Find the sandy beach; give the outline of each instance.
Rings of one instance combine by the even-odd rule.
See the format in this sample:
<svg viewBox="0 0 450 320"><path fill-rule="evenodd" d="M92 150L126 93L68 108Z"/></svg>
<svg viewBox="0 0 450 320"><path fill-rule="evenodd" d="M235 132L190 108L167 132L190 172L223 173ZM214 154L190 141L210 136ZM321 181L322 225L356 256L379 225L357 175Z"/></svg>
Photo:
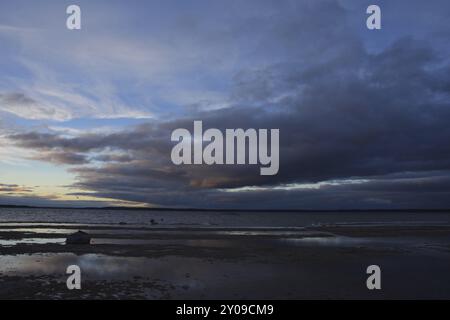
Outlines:
<svg viewBox="0 0 450 320"><path fill-rule="evenodd" d="M298 227L168 227L163 224L142 227L125 224L89 224L34 222L2 222L0 226L0 299L116 299L120 298L139 299L391 299L450 299L450 225L421 225L351 224L317 225ZM382 272L382 290L368 290L366 286L366 267L372 264L380 265ZM72 264L79 265L82 271L82 290L67 290L65 269ZM93 237L91 245L65 245L65 236L81 229Z"/></svg>

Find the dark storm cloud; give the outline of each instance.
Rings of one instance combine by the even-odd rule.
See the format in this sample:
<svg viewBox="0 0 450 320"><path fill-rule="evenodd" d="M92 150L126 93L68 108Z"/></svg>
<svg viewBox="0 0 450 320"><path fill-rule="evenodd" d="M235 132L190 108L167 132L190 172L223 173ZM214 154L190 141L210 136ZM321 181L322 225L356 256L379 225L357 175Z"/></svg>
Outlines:
<svg viewBox="0 0 450 320"><path fill-rule="evenodd" d="M107 154L103 155L99 155L91 158L92 161L109 162L129 162L133 161L133 159L130 155L124 154Z"/></svg>
<svg viewBox="0 0 450 320"><path fill-rule="evenodd" d="M195 111L186 118L147 123L126 131L109 134L90 134L69 138L57 134L33 132L9 136L17 145L42 152L49 161L70 164L82 164L88 161L105 161L101 166L76 166L71 169L78 177L77 187L103 197L173 206L218 207L299 207L311 208L374 207L450 207L450 148L448 142L450 138L450 66L441 53L433 50L433 43L408 37L398 39L384 49L376 52L366 50L361 40L345 23L331 24L325 22L335 19L346 20L346 11L331 1L301 5L301 18L286 11L278 16L257 17L229 30L236 39L248 38L251 43L243 54L258 61L254 67L244 67L235 76L229 94L229 108L212 111ZM171 130L178 128L187 128L192 131L192 120L203 120L204 128L280 128L280 172L275 176L260 176L258 166L175 166L170 162ZM363 178L364 182L325 185L315 189L276 189L230 192L222 190L250 186L264 187ZM114 160L113 152L121 152L123 158ZM96 152L107 153L102 156L91 156Z"/></svg>
<svg viewBox="0 0 450 320"><path fill-rule="evenodd" d="M36 160L48 162L56 164L61 164L76 165L87 164L88 162L86 156L80 154L62 151L60 152L42 152L30 158Z"/></svg>

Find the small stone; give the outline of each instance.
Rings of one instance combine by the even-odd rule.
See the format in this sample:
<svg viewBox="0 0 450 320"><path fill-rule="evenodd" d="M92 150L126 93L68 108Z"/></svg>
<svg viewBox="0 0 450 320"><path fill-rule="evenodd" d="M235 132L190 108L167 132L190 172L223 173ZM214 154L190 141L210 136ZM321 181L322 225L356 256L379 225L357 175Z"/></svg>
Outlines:
<svg viewBox="0 0 450 320"><path fill-rule="evenodd" d="M77 232L67 236L66 240L66 244L90 244L91 238L86 232L81 231L77 231Z"/></svg>

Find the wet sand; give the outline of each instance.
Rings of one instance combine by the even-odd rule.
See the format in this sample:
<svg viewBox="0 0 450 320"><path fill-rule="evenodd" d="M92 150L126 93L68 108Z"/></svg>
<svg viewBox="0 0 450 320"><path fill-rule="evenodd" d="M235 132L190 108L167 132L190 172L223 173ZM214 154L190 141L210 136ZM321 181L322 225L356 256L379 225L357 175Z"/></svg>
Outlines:
<svg viewBox="0 0 450 320"><path fill-rule="evenodd" d="M0 299L117 299L121 298L140 299L390 299L450 299L450 226L432 225L428 226L344 225L325 225L310 227L283 228L168 228L163 226L143 227L128 225L95 225L36 223L1 223L0 228ZM366 289L366 267L372 264L380 265L382 272L382 290L375 291ZM72 264L78 264L82 271L82 290L67 290L65 269ZM80 229L93 235L92 245L65 245L64 240L66 235Z"/></svg>

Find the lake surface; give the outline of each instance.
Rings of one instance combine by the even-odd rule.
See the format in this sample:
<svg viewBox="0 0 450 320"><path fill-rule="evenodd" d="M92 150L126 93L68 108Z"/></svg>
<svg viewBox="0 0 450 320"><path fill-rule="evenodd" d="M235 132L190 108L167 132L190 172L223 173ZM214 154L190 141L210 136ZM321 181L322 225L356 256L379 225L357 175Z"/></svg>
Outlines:
<svg viewBox="0 0 450 320"><path fill-rule="evenodd" d="M220 212L190 211L146 211L124 210L99 210L91 209L87 210L73 209L20 209L0 208L0 223L11 222L40 222L94 224L115 224L124 223L128 225L151 226L153 220L160 225L176 227L193 226L206 227L210 226L223 227L300 227L318 225L359 224L406 225L414 224L419 225L423 224L430 225L450 224L450 212L324 212Z"/></svg>

